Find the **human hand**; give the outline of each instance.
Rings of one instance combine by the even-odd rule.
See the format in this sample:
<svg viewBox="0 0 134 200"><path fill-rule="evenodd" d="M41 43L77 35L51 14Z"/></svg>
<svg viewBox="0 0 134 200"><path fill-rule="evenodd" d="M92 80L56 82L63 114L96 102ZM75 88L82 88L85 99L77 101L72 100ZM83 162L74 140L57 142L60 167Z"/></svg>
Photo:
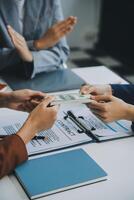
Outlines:
<svg viewBox="0 0 134 200"><path fill-rule="evenodd" d="M47 130L47 129L51 128L55 121L57 116L57 112L58 110L57 106L49 107L47 107L52 101L55 98L49 96L34 109L29 116L27 120L23 126L17 134L21 137L25 144L26 144L39 132L43 130Z"/></svg>
<svg viewBox="0 0 134 200"><path fill-rule="evenodd" d="M126 103L122 100L111 95L99 95L97 96L93 96L92 99L91 103L89 105L90 108L93 112L95 114L106 123L122 119L127 119L128 117L129 104Z"/></svg>
<svg viewBox="0 0 134 200"><path fill-rule="evenodd" d="M8 108L17 110L31 112L46 96L47 98L47 94L37 91L30 90L26 89L22 90L19 90L6 93L5 99L6 103L6 107L8 107Z"/></svg>
<svg viewBox="0 0 134 200"><path fill-rule="evenodd" d="M33 60L32 54L29 49L26 42L24 37L15 31L12 27L8 25L7 27L8 31L8 32L15 47L22 60L26 62L32 62Z"/></svg>
<svg viewBox="0 0 134 200"><path fill-rule="evenodd" d="M108 95L112 95L112 89L110 85L100 85L102 84L98 85L92 85L86 84L88 85L85 85L80 88L80 92L83 94L99 95L105 95L103 94Z"/></svg>
<svg viewBox="0 0 134 200"><path fill-rule="evenodd" d="M45 47L45 49L53 47L55 44L59 42L61 38L65 36L71 32L72 32L73 29L75 24L77 23L77 18L72 16L71 16L66 19L57 23L50 28L48 30L44 35L43 37L38 40L37 39L34 43L35 48L38 50L44 49Z"/></svg>

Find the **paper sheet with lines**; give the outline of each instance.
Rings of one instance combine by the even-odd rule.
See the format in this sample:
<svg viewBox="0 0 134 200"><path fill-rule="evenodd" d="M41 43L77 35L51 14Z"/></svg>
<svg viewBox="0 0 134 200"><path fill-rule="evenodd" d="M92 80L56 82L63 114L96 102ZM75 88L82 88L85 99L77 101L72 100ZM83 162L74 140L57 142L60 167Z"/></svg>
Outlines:
<svg viewBox="0 0 134 200"><path fill-rule="evenodd" d="M77 144L81 144L86 142L90 142L92 139L87 135L83 132L83 133L78 131L78 127L74 124L64 119L65 114L63 113L65 112L61 111L58 118L56 122L52 128L48 130L40 132L39 135L45 137L45 139L33 140L30 141L27 146L27 150L29 155L36 154L43 152L46 152L62 148L75 145ZM15 123L11 123L0 128L0 134L7 135L15 134L21 127L23 123L22 123L20 117L18 121L16 117L16 121ZM22 117L22 121L24 122L24 117Z"/></svg>

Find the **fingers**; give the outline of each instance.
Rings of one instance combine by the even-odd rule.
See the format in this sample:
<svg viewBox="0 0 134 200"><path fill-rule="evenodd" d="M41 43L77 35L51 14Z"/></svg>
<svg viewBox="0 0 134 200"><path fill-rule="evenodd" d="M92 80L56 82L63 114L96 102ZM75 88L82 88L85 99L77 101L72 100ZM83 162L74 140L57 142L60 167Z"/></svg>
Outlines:
<svg viewBox="0 0 134 200"><path fill-rule="evenodd" d="M104 111L106 108L105 109L106 105L105 103L99 103L94 101L90 101L92 102L89 104L90 109L101 111Z"/></svg>
<svg viewBox="0 0 134 200"><path fill-rule="evenodd" d="M80 90L81 94L93 94L91 93L95 92L95 88L91 85L85 85L81 87Z"/></svg>
<svg viewBox="0 0 134 200"><path fill-rule="evenodd" d="M107 106L109 101L110 103L113 99L114 98L110 95L99 95L97 96L91 96L91 99L94 100L90 102L89 107L94 110L105 111L107 111Z"/></svg>
<svg viewBox="0 0 134 200"><path fill-rule="evenodd" d="M62 21L57 24L57 27L60 29L65 28L63 27L67 26L71 25L72 26L76 24L77 22L77 18L75 17L71 17L73 16L69 17L66 19Z"/></svg>
<svg viewBox="0 0 134 200"><path fill-rule="evenodd" d="M62 21L57 23L55 26L55 28L59 29L60 30L67 28L71 26L74 26L77 22L77 18L72 16L71 16L66 19Z"/></svg>
<svg viewBox="0 0 134 200"><path fill-rule="evenodd" d="M35 103L33 102L35 102L39 103L45 99L43 98L45 98L49 95L47 94L42 92L36 91L31 91L31 96L30 94L31 102Z"/></svg>
<svg viewBox="0 0 134 200"><path fill-rule="evenodd" d="M27 101L24 105L24 107L25 111L30 112L37 106L33 104L29 101Z"/></svg>
<svg viewBox="0 0 134 200"><path fill-rule="evenodd" d="M61 29L64 28L65 26L69 27L70 26L74 26L77 22L77 18L72 16L68 18L64 21L63 27L62 26L60 27Z"/></svg>
<svg viewBox="0 0 134 200"><path fill-rule="evenodd" d="M73 27L71 26L67 28L63 30L62 29L61 37L63 37L63 36L68 34L73 31Z"/></svg>
<svg viewBox="0 0 134 200"><path fill-rule="evenodd" d="M23 41L24 39L22 35L21 35L17 32L9 25L7 27L9 32L12 36L16 36L17 39L18 37L18 39Z"/></svg>
<svg viewBox="0 0 134 200"><path fill-rule="evenodd" d="M91 99L96 101L99 102L103 102L101 103L112 101L113 97L114 96L108 95L98 95L96 96L92 96Z"/></svg>
<svg viewBox="0 0 134 200"><path fill-rule="evenodd" d="M25 40L23 36L22 36L18 33L15 31L14 30L11 26L8 25L7 28L12 41L19 55L23 61L27 62L31 62L33 61L33 57L32 54L29 49Z"/></svg>
<svg viewBox="0 0 134 200"><path fill-rule="evenodd" d="M10 26L8 24L7 29L8 27L8 31L13 43L14 43L15 47L19 46L17 45L23 46L24 40L24 38L18 33Z"/></svg>
<svg viewBox="0 0 134 200"><path fill-rule="evenodd" d="M16 110L22 111L25 112L29 112L29 113L36 107L28 101L23 104L19 104L16 108Z"/></svg>
<svg viewBox="0 0 134 200"><path fill-rule="evenodd" d="M49 96L47 97L43 100L41 104L46 107L54 100L54 97L53 96Z"/></svg>

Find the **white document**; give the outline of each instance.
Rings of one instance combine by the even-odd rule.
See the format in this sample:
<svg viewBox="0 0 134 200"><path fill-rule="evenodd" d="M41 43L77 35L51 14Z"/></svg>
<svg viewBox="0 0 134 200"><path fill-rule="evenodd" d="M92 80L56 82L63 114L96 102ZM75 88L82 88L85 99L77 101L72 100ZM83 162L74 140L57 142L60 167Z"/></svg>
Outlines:
<svg viewBox="0 0 134 200"><path fill-rule="evenodd" d="M126 137L134 135L131 129L131 122L126 120L114 121L116 122L109 123L105 123L103 122L97 117L84 105L81 105L78 107L71 108L72 113L76 116L78 120L86 129L91 131L92 134L96 137L98 141L108 140L110 139Z"/></svg>
<svg viewBox="0 0 134 200"><path fill-rule="evenodd" d="M67 120L64 119L65 113L64 114L64 109L61 108L59 112L58 118L53 127L50 129L49 130L40 132L39 135L45 137L45 139L31 140L29 144L28 142L27 149L29 155L41 153L63 148L66 147L84 143L92 141L92 138L83 132L79 132L79 127L72 123ZM20 113L17 113L16 113L16 117L9 114L7 119L12 118L10 123L0 128L0 134L6 135L10 135L15 133L20 129L26 118L26 114L20 115ZM17 114L18 114L18 118L17 115Z"/></svg>
<svg viewBox="0 0 134 200"><path fill-rule="evenodd" d="M61 106L58 116L58 118L53 127L50 129L39 133L40 136L44 136L44 139L31 140L28 144L27 146L27 150L29 155L38 154L38 153L47 152L67 147L71 147L71 146L80 144L87 143L93 140L94 136L99 141L100 141L117 138L130 136L134 134L131 131L131 122L126 121L124 120L107 124L104 123L99 119L83 104L78 104L80 105L65 105ZM20 112L14 112L13 110L13 113L8 111L8 117L6 117L6 110L5 112L5 116L0 121L4 121L3 122L0 126L0 134L7 135L15 134L21 127L28 116L28 114ZM78 120L78 122L83 125L81 126L77 126L79 125L69 118L65 118L66 115L67 117L67 111L71 110L74 115L75 115ZM90 131L90 133L86 133L84 129L80 127L85 127L85 129Z"/></svg>

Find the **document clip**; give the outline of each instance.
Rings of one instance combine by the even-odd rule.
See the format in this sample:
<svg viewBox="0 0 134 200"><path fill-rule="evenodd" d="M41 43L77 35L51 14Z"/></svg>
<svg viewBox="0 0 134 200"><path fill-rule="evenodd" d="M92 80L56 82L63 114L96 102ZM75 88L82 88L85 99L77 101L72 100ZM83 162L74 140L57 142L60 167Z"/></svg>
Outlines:
<svg viewBox="0 0 134 200"><path fill-rule="evenodd" d="M78 126L80 130L76 130L80 133L84 133L83 132L94 139L94 140L98 140L99 135L98 137L98 135L93 133L92 131L96 130L96 128L92 126L90 126L90 127L86 125L86 121L83 116L76 117L71 111L67 111L66 116L64 118L65 120L70 119L76 126L77 124L77 128ZM85 120L85 124L84 122Z"/></svg>
<svg viewBox="0 0 134 200"><path fill-rule="evenodd" d="M78 127L77 132L80 133L85 133L85 128L79 124L79 123L74 115L71 111L67 111L67 113L65 113L64 119L66 120L70 119L68 120L72 120L70 121L76 126L74 127Z"/></svg>

